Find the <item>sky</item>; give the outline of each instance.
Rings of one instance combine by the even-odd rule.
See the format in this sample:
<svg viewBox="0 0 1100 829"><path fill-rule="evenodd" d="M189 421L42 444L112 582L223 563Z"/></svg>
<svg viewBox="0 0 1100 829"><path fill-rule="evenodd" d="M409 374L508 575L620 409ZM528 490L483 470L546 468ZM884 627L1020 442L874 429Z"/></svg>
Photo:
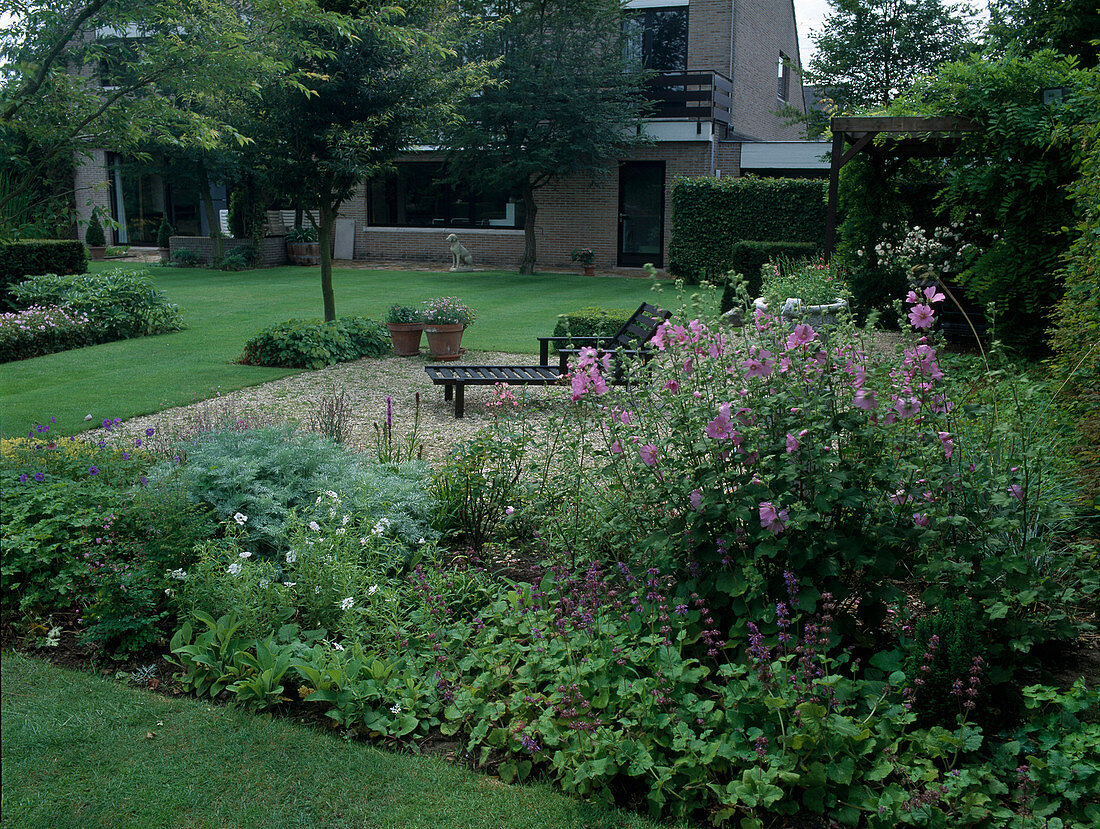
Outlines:
<svg viewBox="0 0 1100 829"><path fill-rule="evenodd" d="M810 33L820 29L822 24L830 9L828 0L794 0L795 14L799 37L799 43L800 55L803 65L808 64L814 53L814 47L810 37ZM962 0L984 16L987 14L987 0Z"/></svg>

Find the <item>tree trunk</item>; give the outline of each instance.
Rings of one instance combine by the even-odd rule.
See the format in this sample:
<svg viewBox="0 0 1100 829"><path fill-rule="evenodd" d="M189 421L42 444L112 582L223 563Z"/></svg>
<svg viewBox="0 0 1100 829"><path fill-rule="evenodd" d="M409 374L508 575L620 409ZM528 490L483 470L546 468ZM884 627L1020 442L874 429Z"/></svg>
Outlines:
<svg viewBox="0 0 1100 829"><path fill-rule="evenodd" d="M326 322L333 322L336 318L333 287L332 282L332 268L333 264L331 242L336 213L340 203L332 204L325 198L320 204L319 213L320 223L318 231L318 238L320 249L321 275L321 286L324 309L324 318Z"/></svg>
<svg viewBox="0 0 1100 829"><path fill-rule="evenodd" d="M534 196L534 188L528 185L524 187L522 195L525 208L525 226L524 251L521 259L519 273L524 274L534 274L536 255L535 223L537 208Z"/></svg>
<svg viewBox="0 0 1100 829"><path fill-rule="evenodd" d="M200 195L200 199L214 245L213 257L215 266L223 259L224 250L224 243L222 238L219 218L214 208L210 187L209 177L204 162L200 159L197 170Z"/></svg>

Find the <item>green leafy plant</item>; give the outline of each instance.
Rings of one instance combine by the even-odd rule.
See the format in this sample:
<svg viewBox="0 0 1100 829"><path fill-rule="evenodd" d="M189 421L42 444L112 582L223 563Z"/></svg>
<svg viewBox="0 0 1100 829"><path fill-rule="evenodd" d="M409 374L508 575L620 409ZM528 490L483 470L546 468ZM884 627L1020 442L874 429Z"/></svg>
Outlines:
<svg viewBox="0 0 1100 829"><path fill-rule="evenodd" d="M804 305L821 305L834 303L847 297L849 292L844 282L829 265L821 261L791 260L781 259L766 263L761 270L761 294L771 302L778 302L777 309L788 298L800 298Z"/></svg>
<svg viewBox="0 0 1100 829"><path fill-rule="evenodd" d="M210 506L219 519L239 527L254 551L270 555L285 550L288 523L295 517L327 521L329 510L338 508L324 492L338 496L341 513L373 524L385 516L390 535L415 548L421 538L437 538L429 525L435 506L425 491L426 467L422 464L385 465L371 464L362 456L318 435L297 432L289 426L262 426L258 428L206 432L172 449L184 462L164 461L150 471L148 478L158 486L171 483L189 493L192 498Z"/></svg>
<svg viewBox="0 0 1100 829"><path fill-rule="evenodd" d="M801 179L709 178L678 178L672 189L672 234L669 250L669 272L692 283L720 280L732 268L752 275L755 271L738 268L733 259L733 246L740 241L823 243L825 227L825 182Z"/></svg>
<svg viewBox="0 0 1100 829"><path fill-rule="evenodd" d="M218 265L220 270L231 271L239 271L248 270L256 267L258 257L255 248L251 247L236 247L227 252Z"/></svg>
<svg viewBox="0 0 1100 829"><path fill-rule="evenodd" d="M170 244L170 239L174 232L173 227L169 224L166 214L162 219L157 232L157 246L161 248L169 248Z"/></svg>
<svg viewBox="0 0 1100 829"><path fill-rule="evenodd" d="M176 249L172 254L171 260L173 264L179 267L198 267L202 265L202 261L196 252L188 248L180 248Z"/></svg>
<svg viewBox="0 0 1100 829"><path fill-rule="evenodd" d="M554 337L572 336L583 337L609 337L618 332L634 312L628 309L612 308L607 309L594 306L588 306L566 314L559 316L553 332Z"/></svg>
<svg viewBox="0 0 1100 829"><path fill-rule="evenodd" d="M381 357L389 351L389 337L383 325L367 318L344 318L330 323L324 323L319 320L292 319L266 328L247 341L239 361L247 365L276 366L299 368L319 368L336 363L349 361L365 357Z"/></svg>
<svg viewBox="0 0 1100 829"><path fill-rule="evenodd" d="M588 246L583 248L576 248L571 251L571 261L576 262L588 268L593 265L595 256L593 250Z"/></svg>
<svg viewBox="0 0 1100 829"><path fill-rule="evenodd" d="M395 304L390 307L385 320L387 323L400 324L414 324L424 322L424 311L421 307Z"/></svg>
<svg viewBox="0 0 1100 829"><path fill-rule="evenodd" d="M454 449L434 476L433 493L440 503L436 525L444 532L461 538L475 550L480 550L487 541L493 537L508 511L514 509L522 495L518 482L524 465L525 445L520 437L497 432L481 434Z"/></svg>
<svg viewBox="0 0 1100 829"><path fill-rule="evenodd" d="M115 268L101 274L86 274L67 276L49 274L30 278L12 289L15 301L23 306L64 305L72 311L87 316L97 334L97 342L104 342L182 330L183 325L178 306L169 302L164 292L156 290L147 272Z"/></svg>
<svg viewBox="0 0 1100 829"><path fill-rule="evenodd" d="M288 232L286 238L287 242L298 244L305 243L314 243L318 242L318 235L317 228L312 226L292 227Z"/></svg>
<svg viewBox="0 0 1100 829"><path fill-rule="evenodd" d="M85 243L90 247L106 247L106 238L103 226L97 211L93 211L88 223L85 233Z"/></svg>

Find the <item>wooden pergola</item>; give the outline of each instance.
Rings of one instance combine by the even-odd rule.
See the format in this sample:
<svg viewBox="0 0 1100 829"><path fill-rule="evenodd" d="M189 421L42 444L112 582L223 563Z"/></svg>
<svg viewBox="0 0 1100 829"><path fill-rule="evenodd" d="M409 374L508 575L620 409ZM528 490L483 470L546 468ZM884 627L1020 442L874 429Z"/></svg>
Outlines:
<svg viewBox="0 0 1100 829"><path fill-rule="evenodd" d="M835 239L837 206L840 169L859 152L866 152L874 157L900 159L923 157L941 157L953 154L965 134L977 131L979 127L968 119L954 116L930 117L900 116L833 117L831 124L833 138L826 224L825 253L826 261L832 256Z"/></svg>

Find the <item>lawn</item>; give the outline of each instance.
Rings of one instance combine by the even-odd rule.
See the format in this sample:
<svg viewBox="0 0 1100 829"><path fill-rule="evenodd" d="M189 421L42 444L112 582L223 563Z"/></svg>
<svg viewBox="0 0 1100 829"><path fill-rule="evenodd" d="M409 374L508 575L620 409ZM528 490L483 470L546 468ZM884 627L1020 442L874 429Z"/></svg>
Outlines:
<svg viewBox="0 0 1100 829"><path fill-rule="evenodd" d="M318 270L311 268L285 267L234 273L199 269L148 269L160 289L181 308L188 330L168 335L117 342L0 365L0 435L21 435L37 422L47 422L51 416L68 432L78 431L109 417L129 418L273 380L296 371L236 365L245 341L265 326L294 317L318 317L322 314ZM411 304L432 296L457 295L480 315L462 341L468 349L537 354L536 335L551 333L558 315L589 305L632 309L651 296L651 281L619 277L590 277L558 273L527 276L501 271L455 274L440 272L336 270L333 276L338 315L383 318L391 303ZM114 266L93 262L93 273Z"/></svg>
<svg viewBox="0 0 1100 829"><path fill-rule="evenodd" d="M653 827L657 825L637 815L586 804L543 785L508 786L432 757L390 753L287 721L260 718L246 712L189 699L168 698L134 689L109 679L63 669L16 653L3 657L2 700L3 815L0 826L77 827L269 827L514 827L518 829L581 827Z"/></svg>

